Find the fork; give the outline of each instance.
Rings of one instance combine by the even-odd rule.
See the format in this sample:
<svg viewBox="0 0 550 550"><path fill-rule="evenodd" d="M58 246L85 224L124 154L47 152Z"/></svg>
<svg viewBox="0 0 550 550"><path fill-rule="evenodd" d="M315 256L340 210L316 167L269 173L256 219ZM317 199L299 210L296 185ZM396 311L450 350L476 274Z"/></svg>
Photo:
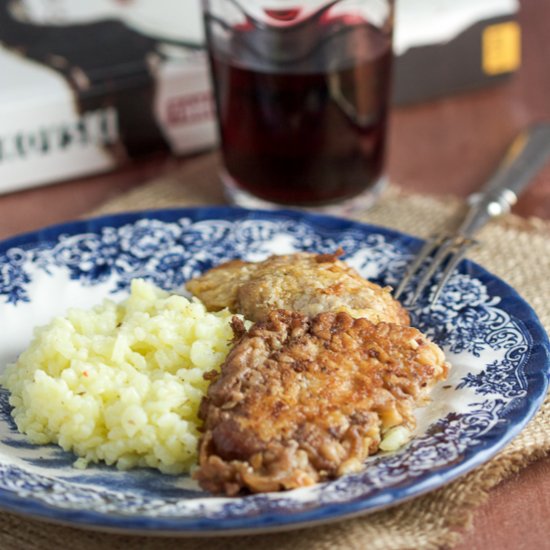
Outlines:
<svg viewBox="0 0 550 550"><path fill-rule="evenodd" d="M427 240L410 265L395 292L394 296L398 298L417 274L420 278L407 305L414 305L432 279L440 269L444 269L430 298L429 304L434 305L452 274L469 249L477 243L473 236L491 219L509 212L520 194L531 182L550 157L550 123L538 123L529 127L518 135L509 147L501 163L494 174L481 190L469 196L467 200L468 209L459 226L454 232L443 232Z"/></svg>

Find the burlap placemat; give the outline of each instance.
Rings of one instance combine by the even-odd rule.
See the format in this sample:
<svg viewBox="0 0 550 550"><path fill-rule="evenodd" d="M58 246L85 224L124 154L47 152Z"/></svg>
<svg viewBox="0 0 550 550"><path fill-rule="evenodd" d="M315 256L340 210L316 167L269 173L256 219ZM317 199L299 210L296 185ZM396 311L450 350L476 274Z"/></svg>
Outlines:
<svg viewBox="0 0 550 550"><path fill-rule="evenodd" d="M4 550L29 550L58 546L86 550L101 548L114 549L146 550L156 548L186 550L197 548L208 550L253 550L260 548L271 550L286 548L298 550L368 549L373 550L431 549L455 545L461 537L456 529L470 524L475 508L486 499L488 491L505 478L550 451L550 401L547 397L542 408L521 434L493 459L464 477L436 491L385 511L338 523L294 532L246 537L203 539L162 539L105 534L52 525L7 514L0 516L0 548ZM546 300L550 293L550 224L539 220L526 220L510 215L490 224L480 235L483 246L473 251L471 257L515 287L534 308L546 328L550 328L550 303ZM205 156L172 173L109 202L93 214L131 210L220 203L224 201L215 174L215 156ZM367 222L390 227L421 236L426 236L443 227L461 210L462 202L455 199L442 200L410 194L390 186L376 207L356 217ZM537 258L537 267L533 268L532 258Z"/></svg>

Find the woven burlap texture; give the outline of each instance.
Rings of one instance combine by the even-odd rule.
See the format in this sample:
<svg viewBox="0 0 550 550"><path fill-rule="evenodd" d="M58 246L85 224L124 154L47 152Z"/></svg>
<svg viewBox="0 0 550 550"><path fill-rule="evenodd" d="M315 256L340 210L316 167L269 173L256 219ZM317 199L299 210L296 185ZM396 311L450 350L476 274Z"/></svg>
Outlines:
<svg viewBox="0 0 550 550"><path fill-rule="evenodd" d="M333 524L285 533L244 537L197 539L158 539L91 532L46 524L5 513L0 519L0 548L7 550L30 550L58 545L87 550L99 548L111 549L148 550L161 546L166 550L190 550L196 548L207 550L274 550L284 548L299 550L369 549L375 550L430 549L453 546L461 539L457 529L470 525L475 508L485 500L490 489L513 473L550 451L550 401L548 397L541 410L522 432L492 460L456 481L434 492L381 512ZM472 258L516 288L534 308L546 329L550 329L550 304L545 298L550 295L550 225L540 220L526 220L510 215L491 223L479 236L483 244L471 253ZM122 211L222 203L223 197L216 178L216 157L206 156L108 203L92 214ZM395 186L390 186L373 209L356 216L363 221L393 228L423 237L447 226L461 212L462 202L456 199L438 199L406 193ZM537 258L536 268L533 267L533 258Z"/></svg>

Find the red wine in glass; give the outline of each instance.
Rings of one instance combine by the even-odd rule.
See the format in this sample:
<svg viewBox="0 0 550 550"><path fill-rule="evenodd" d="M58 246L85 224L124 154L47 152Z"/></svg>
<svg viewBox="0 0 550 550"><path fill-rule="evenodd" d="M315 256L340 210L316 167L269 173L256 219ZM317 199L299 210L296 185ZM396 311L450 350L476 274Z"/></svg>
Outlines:
<svg viewBox="0 0 550 550"><path fill-rule="evenodd" d="M210 54L226 178L231 178L231 186L266 201L283 205L315 206L334 203L354 197L376 186L382 175L391 65L391 36L358 16L349 15L332 19L327 17L295 24L292 28L274 26L269 32L250 21L231 29L230 43L217 49L215 40L210 41ZM274 19L284 22L299 18L299 10L287 10Z"/></svg>

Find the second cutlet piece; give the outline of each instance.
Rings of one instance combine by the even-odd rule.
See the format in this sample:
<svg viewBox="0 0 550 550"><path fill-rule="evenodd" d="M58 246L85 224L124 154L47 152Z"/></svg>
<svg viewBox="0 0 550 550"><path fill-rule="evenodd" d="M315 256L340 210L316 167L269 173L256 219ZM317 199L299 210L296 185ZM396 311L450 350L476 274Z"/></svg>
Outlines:
<svg viewBox="0 0 550 550"><path fill-rule="evenodd" d="M344 311L356 318L363 317L375 323L383 321L404 325L411 323L408 314L398 301L393 298L389 287L384 288L363 278L352 268L338 258L339 252L332 254L297 253L288 255L272 256L261 262L230 261L214 268L188 282L187 289L201 300L209 310L219 310L226 307L252 321L261 321L267 319L269 311L280 309L296 311L308 316L330 311Z"/></svg>

